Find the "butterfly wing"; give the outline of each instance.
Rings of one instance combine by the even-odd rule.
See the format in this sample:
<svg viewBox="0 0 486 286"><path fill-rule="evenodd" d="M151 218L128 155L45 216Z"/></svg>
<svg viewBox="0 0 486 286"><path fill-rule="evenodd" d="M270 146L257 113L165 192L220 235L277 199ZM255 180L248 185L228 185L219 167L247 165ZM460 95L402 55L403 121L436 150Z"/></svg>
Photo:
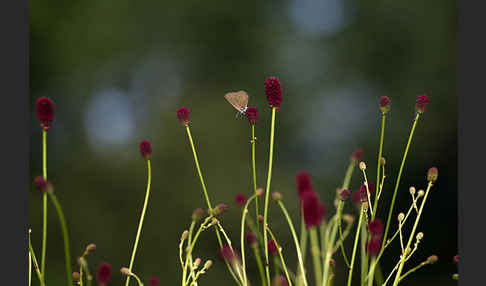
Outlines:
<svg viewBox="0 0 486 286"><path fill-rule="evenodd" d="M244 91L240 91L234 92L230 92L224 95L225 98L233 107L239 111L240 111L246 108L248 104L248 94Z"/></svg>

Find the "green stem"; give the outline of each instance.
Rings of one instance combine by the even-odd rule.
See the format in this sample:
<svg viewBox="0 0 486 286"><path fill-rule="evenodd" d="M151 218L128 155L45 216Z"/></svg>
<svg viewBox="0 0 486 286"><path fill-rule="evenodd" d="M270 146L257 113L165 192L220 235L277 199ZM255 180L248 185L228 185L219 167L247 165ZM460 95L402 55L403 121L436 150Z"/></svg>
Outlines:
<svg viewBox="0 0 486 286"><path fill-rule="evenodd" d="M79 275L80 273L79 279L80 277L79 282L79 286L83 286L83 268L84 267L80 266L80 270Z"/></svg>
<svg viewBox="0 0 486 286"><path fill-rule="evenodd" d="M361 284L363 284L365 280L366 276L368 272L368 259L366 251L367 237L366 226L362 224L361 229L361 245L360 243L361 248L360 252L361 258Z"/></svg>
<svg viewBox="0 0 486 286"><path fill-rule="evenodd" d="M305 226L305 223L303 215L303 210L301 206L301 213L300 211L301 216L301 220L300 241L300 251L302 255L302 260L304 264L305 260L305 259L307 247L307 241L308 233ZM297 278L296 285L300 286L301 284L301 280L303 283L303 279L306 279L304 274L303 275L302 269L299 268L297 272ZM302 279L300 278L303 277Z"/></svg>
<svg viewBox="0 0 486 286"><path fill-rule="evenodd" d="M374 272L375 271L370 271L370 275L371 275L368 280L368 286L373 286ZM374 257L372 258L371 259L371 264L374 264L374 262L376 258Z"/></svg>
<svg viewBox="0 0 486 286"><path fill-rule="evenodd" d="M421 113L417 113L413 123L412 127L407 144L405 150L402 160L397 179L390 207L387 220L385 231L384 233L382 246L384 246L386 242L387 237L392 214L397 192L399 185L401 176L405 162L411 142L413 137L414 131L418 121L420 114Z"/></svg>
<svg viewBox="0 0 486 286"><path fill-rule="evenodd" d="M202 187L203 191L206 201L208 208L212 209L211 204L209 198L204 180L202 174L199 164L197 155L193 140L191 134L189 126L186 126L186 129L187 133L190 143L193 153L196 167L199 177Z"/></svg>
<svg viewBox="0 0 486 286"><path fill-rule="evenodd" d="M361 207L359 219L357 228L357 232L355 238L352 255L351 260L351 266L349 270L349 274L348 279L347 286L350 286L352 281L352 276L353 272L354 264L358 242L360 235L362 220L363 220L364 206L362 205Z"/></svg>
<svg viewBox="0 0 486 286"><path fill-rule="evenodd" d="M393 286L394 286L398 285L400 278L401 273L403 269L405 261L405 254L407 254L411 244L414 238L415 232L422 213L423 209L424 206L429 193L432 186L432 182L429 182L425 195L423 199L418 213L407 244L405 248L405 251L403 255L401 260L400 265L396 274L395 280Z"/></svg>
<svg viewBox="0 0 486 286"><path fill-rule="evenodd" d="M331 231L330 239L329 240L328 247L324 261L323 269L324 269L322 278L323 284L325 286L327 285L329 279L330 261L332 254L335 242L338 229L338 225L342 222L339 221L333 225ZM346 171L342 187L341 189L348 189L353 172L357 162L351 160ZM338 214L334 219L341 219Z"/></svg>
<svg viewBox="0 0 486 286"><path fill-rule="evenodd" d="M375 199L373 209L372 220L375 219L378 202L379 185L380 179L380 167L381 163L382 151L384 136L386 113L382 113L382 121L381 130L380 141L378 157L377 170L376 188L375 195Z"/></svg>
<svg viewBox="0 0 486 286"><path fill-rule="evenodd" d="M130 261L129 268L129 269L131 273L133 267L135 256L137 249L143 224L144 219L149 199L151 182L151 167L150 160L146 160L147 162L147 168L148 176L146 192L144 203L142 211L136 236L135 242ZM130 275L128 275L126 281L125 285L128 286L129 284L130 279Z"/></svg>
<svg viewBox="0 0 486 286"><path fill-rule="evenodd" d="M258 246L254 246L253 249L254 255L257 262L257 264L261 281L262 282L262 286L266 286L266 281L263 266L260 256L259 250Z"/></svg>
<svg viewBox="0 0 486 286"><path fill-rule="evenodd" d="M140 279L136 274L132 273L129 275L128 275L129 277L132 276L135 278L138 283L139 286L143 286L143 284Z"/></svg>
<svg viewBox="0 0 486 286"><path fill-rule="evenodd" d="M318 238L316 227L311 227L309 230L311 246L311 253L313 258L314 270L316 285L321 285L322 280L321 271L322 267L321 262Z"/></svg>
<svg viewBox="0 0 486 286"><path fill-rule="evenodd" d="M36 271L41 286L45 286L44 280L42 275L39 269L39 266L34 252L30 239L30 235L29 238L29 251L31 255L34 265L34 267Z"/></svg>
<svg viewBox="0 0 486 286"><path fill-rule="evenodd" d="M68 229L66 225L65 218L61 207L54 193L51 191L52 192L48 192L50 198L54 205L58 215L62 231L64 244L65 260L66 267L67 281L68 286L73 286L72 277L71 263L69 243Z"/></svg>
<svg viewBox="0 0 486 286"><path fill-rule="evenodd" d="M405 277L419 269L424 266L428 264L427 262L422 262L422 263L406 272L405 274L401 276L398 282L399 282L405 278Z"/></svg>
<svg viewBox="0 0 486 286"><path fill-rule="evenodd" d="M270 190L271 179L272 171L273 156L274 136L275 123L276 107L272 108L271 130L270 141L269 160L267 180L265 195L264 216L264 238L265 260L265 267L267 280L267 284L270 285L269 261L268 248L268 238L267 234L268 218L268 206Z"/></svg>
<svg viewBox="0 0 486 286"><path fill-rule="evenodd" d="M47 193L42 193L43 201L43 222L42 241L41 264L41 272L44 278L45 274L45 265L46 255L47 233ZM47 182L47 138L46 140L47 135L47 131L43 129L42 134L42 139L43 161L43 179Z"/></svg>
<svg viewBox="0 0 486 286"><path fill-rule="evenodd" d="M283 212L289 226L294 242L296 249L299 264L299 268L301 275L302 273L303 281L304 285L307 286L307 282L305 272L303 256L301 252L301 250L299 246L299 242L296 233L291 219L282 201L278 201L278 204Z"/></svg>
<svg viewBox="0 0 486 286"><path fill-rule="evenodd" d="M204 180L202 174L199 164L197 155L195 147L190 130L189 126L187 124L186 129L186 130L190 143L193 154L196 167L201 184L206 202L209 209L212 209L211 203L209 198ZM239 284L239 283L231 267L227 261L225 261L226 267L227 265L228 270L237 284ZM220 248L221 250L223 246L221 238L217 229L215 227L215 231Z"/></svg>
<svg viewBox="0 0 486 286"><path fill-rule="evenodd" d="M192 236L196 222L194 219L191 223L189 230L188 239L188 245L191 245L192 240ZM191 270L190 268L192 278L195 280L195 276L192 265L193 265L192 256L193 255L189 255L189 263Z"/></svg>
<svg viewBox="0 0 486 286"><path fill-rule="evenodd" d="M340 200L338 206L338 226L340 238L340 248L344 259L347 266L350 267L349 260L348 262L347 256L344 249L343 242L344 240L342 232L342 222L341 224L342 216L343 202L344 201Z"/></svg>
<svg viewBox="0 0 486 286"><path fill-rule="evenodd" d="M272 232L268 227L266 228L271 236L277 248L281 263L282 268L284 272L289 286L292 286L292 283L289 275L288 270L286 266L285 261L283 257L280 244L279 245L276 239L276 238ZM277 268L277 265L276 266Z"/></svg>
<svg viewBox="0 0 486 286"><path fill-rule="evenodd" d="M252 133L252 137L251 141L252 147L252 164L253 182L254 192L255 196L257 192L256 169L256 158L255 160L256 154L255 147L256 143L255 132L255 125L253 124L251 125ZM259 230L260 228L258 218L259 213L258 200L258 196L256 196L255 201L255 207L256 221L257 229ZM258 233L255 235L259 235L259 231Z"/></svg>
<svg viewBox="0 0 486 286"><path fill-rule="evenodd" d="M245 250L244 235L245 219L248 212L248 207L252 200L256 198L257 194L256 193L248 199L243 210L241 224L241 233L240 237L241 249L242 267L243 277L243 285L247 285L246 267Z"/></svg>
<svg viewBox="0 0 486 286"><path fill-rule="evenodd" d="M206 225L209 223L212 218L212 216L208 216L201 224L193 239L191 244L188 243L189 250L187 251L186 256L186 257L183 269L182 286L185 286L187 269L189 262L189 257L191 257L192 253L192 252L201 232L206 229Z"/></svg>

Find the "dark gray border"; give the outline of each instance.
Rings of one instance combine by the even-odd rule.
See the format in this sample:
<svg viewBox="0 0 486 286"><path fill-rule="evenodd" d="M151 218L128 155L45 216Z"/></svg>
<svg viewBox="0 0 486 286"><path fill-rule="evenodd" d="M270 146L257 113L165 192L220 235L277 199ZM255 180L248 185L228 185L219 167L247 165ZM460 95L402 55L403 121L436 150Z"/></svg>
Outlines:
<svg viewBox="0 0 486 286"><path fill-rule="evenodd" d="M458 2L459 16L458 31L459 53L458 57L459 77L458 81L459 101L458 162L458 183L459 187L458 194L458 235L460 262L459 267L460 280L458 285L485 285L484 278L484 266L486 257L485 244L486 239L484 217L483 211L486 205L486 190L484 186L485 166L486 158L484 149L486 145L484 138L485 122L484 118L485 112L485 76L484 69L486 65L484 33L485 21L485 3L481 1L462 1Z"/></svg>
<svg viewBox="0 0 486 286"><path fill-rule="evenodd" d="M28 45L29 29L29 2L25 0L17 1L3 1L0 8L0 36L2 34L0 67L1 73L1 119L2 132L0 138L2 154L1 161L1 192L2 196L0 209L1 227L0 243L2 251L0 262L2 277L1 285L27 285L27 278L28 246L27 239L28 217L29 171L29 122L28 69L29 49Z"/></svg>

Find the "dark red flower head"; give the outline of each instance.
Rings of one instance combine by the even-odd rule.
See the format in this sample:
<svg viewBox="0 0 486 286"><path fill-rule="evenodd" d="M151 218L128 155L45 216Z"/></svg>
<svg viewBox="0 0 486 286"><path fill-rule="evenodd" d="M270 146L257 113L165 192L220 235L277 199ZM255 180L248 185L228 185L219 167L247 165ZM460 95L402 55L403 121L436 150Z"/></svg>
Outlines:
<svg viewBox="0 0 486 286"><path fill-rule="evenodd" d="M453 258L453 262L456 264L458 264L459 260L459 255L455 255Z"/></svg>
<svg viewBox="0 0 486 286"><path fill-rule="evenodd" d="M106 285L110 280L111 276L111 265L105 262L101 264L98 269L97 278L98 284L102 285Z"/></svg>
<svg viewBox="0 0 486 286"><path fill-rule="evenodd" d="M374 257L378 255L381 249L381 237L374 237L373 236L367 244L367 245L366 249L369 256Z"/></svg>
<svg viewBox="0 0 486 286"><path fill-rule="evenodd" d="M363 151L362 150L361 148L360 148L353 151L351 158L355 163L359 162L361 160Z"/></svg>
<svg viewBox="0 0 486 286"><path fill-rule="evenodd" d="M144 159L148 160L151 158L152 150L151 144L149 141L145 140L146 141L142 141L139 146L140 146L140 150L141 154Z"/></svg>
<svg viewBox="0 0 486 286"><path fill-rule="evenodd" d="M54 118L54 104L52 100L50 98L46 97L41 97L37 99L36 106L36 113L38 120L39 118L41 128L43 128L46 132L50 127L50 125Z"/></svg>
<svg viewBox="0 0 486 286"><path fill-rule="evenodd" d="M254 232L246 232L245 234L245 238L248 245L252 246L256 246L257 242L257 240L255 234L252 233Z"/></svg>
<svg viewBox="0 0 486 286"><path fill-rule="evenodd" d="M188 125L190 122L190 110L185 107L181 107L177 112L177 116L179 120L184 126L188 126Z"/></svg>
<svg viewBox="0 0 486 286"><path fill-rule="evenodd" d="M382 113L387 113L390 109L390 100L387 96L383 96L380 98L379 105L380 109Z"/></svg>
<svg viewBox="0 0 486 286"><path fill-rule="evenodd" d="M366 183L363 183L360 188L359 192L360 192L362 202L367 202L368 198L367 192L367 188L365 184ZM374 186L373 183L369 182L367 182L370 195L372 195L374 190Z"/></svg>
<svg viewBox="0 0 486 286"><path fill-rule="evenodd" d="M305 224L307 229L314 227L319 225L326 214L327 211L325 209L321 204L317 195L315 192L305 192L302 197L302 204L304 219Z"/></svg>
<svg viewBox="0 0 486 286"><path fill-rule="evenodd" d="M232 250L229 246L230 245L224 245L220 250L220 254L223 260L230 262L228 263L232 263L236 262L236 256Z"/></svg>
<svg viewBox="0 0 486 286"><path fill-rule="evenodd" d="M241 193L239 193L235 196L235 200L234 198L236 204L241 207L244 207L246 203L246 199L247 200L245 195Z"/></svg>
<svg viewBox="0 0 486 286"><path fill-rule="evenodd" d="M267 101L268 103L270 108L276 107L277 109L278 110L282 100L282 90L280 82L276 77L270 77L265 81L264 85Z"/></svg>
<svg viewBox="0 0 486 286"><path fill-rule="evenodd" d="M416 112L420 113L424 113L426 109L427 105L429 101L428 97L424 94L420 95L419 95L416 101Z"/></svg>
<svg viewBox="0 0 486 286"><path fill-rule="evenodd" d="M372 237L381 237L382 233L383 235L383 230L384 228L382 223L381 220L376 218L372 221L370 221L368 225L368 229Z"/></svg>
<svg viewBox="0 0 486 286"><path fill-rule="evenodd" d="M160 281L158 277L152 277L150 280L150 286L158 286L160 285Z"/></svg>
<svg viewBox="0 0 486 286"><path fill-rule="evenodd" d="M351 195L350 191L346 189L344 189L340 191L339 195L340 199L344 201L349 199Z"/></svg>
<svg viewBox="0 0 486 286"><path fill-rule="evenodd" d="M306 171L300 171L296 176L296 184L299 197L302 201L302 197L304 193L308 192L312 192L313 190L311 179L309 175Z"/></svg>
<svg viewBox="0 0 486 286"><path fill-rule="evenodd" d="M245 114L249 122L249 123L253 125L257 123L258 119L258 111L256 107L248 107L246 110Z"/></svg>
<svg viewBox="0 0 486 286"><path fill-rule="evenodd" d="M48 189L48 181L44 180L42 176L36 176L34 180L34 184L38 190L42 193L46 192Z"/></svg>
<svg viewBox="0 0 486 286"><path fill-rule="evenodd" d="M278 254L278 249L276 244L274 240L270 240L269 242L268 240L268 252L273 256L279 255Z"/></svg>

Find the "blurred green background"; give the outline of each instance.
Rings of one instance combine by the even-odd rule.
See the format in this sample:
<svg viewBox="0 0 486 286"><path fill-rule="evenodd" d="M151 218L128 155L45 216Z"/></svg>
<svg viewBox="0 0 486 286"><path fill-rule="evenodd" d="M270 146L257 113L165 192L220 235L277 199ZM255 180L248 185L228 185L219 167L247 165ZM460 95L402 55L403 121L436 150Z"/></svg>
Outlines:
<svg viewBox="0 0 486 286"><path fill-rule="evenodd" d="M41 96L50 96L55 102L55 119L48 135L48 175L63 206L70 232L73 263L88 243L95 242L99 249L88 259L93 273L103 260L113 265L112 285L121 285L120 267L128 265L145 193L146 169L138 148L139 141L149 139L153 146L153 178L151 198L133 271L147 282L150 276L159 276L165 286L179 284L178 244L180 233L189 226L192 209L205 206L185 131L176 118L176 110L182 105L191 109L192 130L206 181L213 203L225 202L230 206L222 221L238 248L240 211L232 202L237 192L251 193L249 129L247 120L235 118L235 110L222 98L226 92L243 89L250 94L250 105L260 108L260 121L256 127L258 186L264 186L267 169L270 113L265 100L263 82L269 76L278 76L282 83L284 96L277 118L272 190L281 192L297 225L298 219L294 176L299 169L311 172L316 190L333 215L332 204L335 188L341 185L350 154L356 147L362 147L371 179L375 177L380 121L378 98L383 95L390 96L392 109L387 118L384 148L388 177L381 202L389 202L413 118L416 95L425 92L431 100L427 111L420 119L402 178L395 214L409 208L408 186L424 188L427 168L437 165L440 177L432 192L419 228L425 235L417 253L407 266L412 267L433 253L439 255L439 261L403 281L403 285L456 285L450 276L457 270L451 259L457 252L457 6L453 0L406 1L316 0L264 1L120 1L101 0L55 1L31 1L30 80L32 109L30 177L41 174L41 132L35 117L35 99ZM64 285L65 280L61 232L53 205L49 203L48 229L47 281L49 285ZM215 234L205 232L195 255L216 261L214 267L200 279L200 285L229 285L233 283L218 255ZM288 265L295 271L296 259L290 234L279 210L272 204L270 223L284 245ZM34 247L40 255L41 221L41 196L32 186L30 200L30 223ZM391 247L383 261L383 273L388 273L399 258L399 249ZM337 252L336 286L346 282L343 258ZM253 258L249 256L252 284L260 283ZM352 181L352 191L359 187L361 178L356 171ZM381 208L378 215L384 219L387 210ZM353 213L355 209L348 204L345 211Z"/></svg>

